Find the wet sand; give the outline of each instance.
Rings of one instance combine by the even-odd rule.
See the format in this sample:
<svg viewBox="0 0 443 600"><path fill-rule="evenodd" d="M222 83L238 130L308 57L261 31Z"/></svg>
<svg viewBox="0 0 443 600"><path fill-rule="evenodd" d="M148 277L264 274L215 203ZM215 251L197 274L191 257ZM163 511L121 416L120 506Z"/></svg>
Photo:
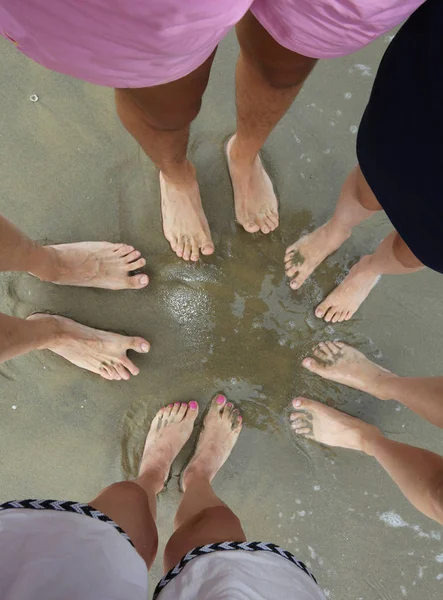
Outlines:
<svg viewBox="0 0 443 600"><path fill-rule="evenodd" d="M246 234L235 225L230 181L224 160L223 143L235 127L233 83L236 42L232 35L220 46L202 111L193 128L190 153L198 169L203 200L216 246L216 253L194 265L186 264L172 254L161 232L158 183L155 170L120 124L114 112L112 92L49 72L32 63L1 39L1 164L0 211L36 239L57 242L104 239L132 244L144 253L151 282L146 290L117 292L57 287L21 273L0 275L0 310L20 317L43 309L63 314L91 326L144 336L152 342L151 354L134 358L142 373L128 382L108 382L82 371L48 352L33 353L1 365L1 500L29 497L49 497L88 501L106 484L134 474L148 423L160 406L178 400L197 400L203 410L213 393L221 390L243 410L245 426L233 456L215 482L216 491L239 514L250 540L271 540L289 549L310 565L330 599L438 598L443 576L441 528L411 507L385 473L369 458L349 451L324 449L313 443L293 439L287 422L289 400L296 394L324 400L378 425L394 439L441 451L441 432L394 402L383 403L363 394L320 379L299 367L316 341L336 337L354 345L385 366L402 374L441 375L441 353L443 277L429 271L382 280L352 322L330 326L314 317L313 310L360 255L373 249L391 227L381 214L363 225L346 245L324 263L299 292L292 292L285 279L282 262L285 246L322 223L332 211L343 180L355 161L355 135L388 35L354 56L318 65L292 109L267 142L263 155L279 194L282 226L271 236ZM152 571L152 588L161 574L161 551L171 531L173 514L179 500L178 474L192 451L192 440L179 457L166 492L159 499L160 554Z"/></svg>

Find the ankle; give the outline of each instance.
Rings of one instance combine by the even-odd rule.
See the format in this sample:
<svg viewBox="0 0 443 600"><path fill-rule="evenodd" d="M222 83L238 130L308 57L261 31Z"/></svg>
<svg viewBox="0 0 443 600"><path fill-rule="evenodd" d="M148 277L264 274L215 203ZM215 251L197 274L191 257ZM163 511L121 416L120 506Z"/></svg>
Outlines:
<svg viewBox="0 0 443 600"><path fill-rule="evenodd" d="M394 400L396 395L395 391L397 387L397 384L401 378L400 376L390 372L380 373L376 379L374 380L373 387L369 393L379 399L384 400Z"/></svg>
<svg viewBox="0 0 443 600"><path fill-rule="evenodd" d="M65 334L62 321L56 315L47 315L43 313L36 313L27 317L26 320L34 329L34 339L37 340L36 350L43 350L52 348L58 344L63 339Z"/></svg>
<svg viewBox="0 0 443 600"><path fill-rule="evenodd" d="M197 465L190 464L186 469L183 475L182 483L183 491L193 485L197 485L201 483L207 484L212 481L213 477L209 470L203 465L195 464Z"/></svg>
<svg viewBox="0 0 443 600"><path fill-rule="evenodd" d="M332 217L324 226L328 233L328 236L341 243L350 238L352 234L352 227L342 224Z"/></svg>
<svg viewBox="0 0 443 600"><path fill-rule="evenodd" d="M360 432L360 450L369 456L374 456L376 451L376 447L379 440L384 438L384 436L380 430L376 427L372 425L365 423Z"/></svg>
<svg viewBox="0 0 443 600"><path fill-rule="evenodd" d="M28 270L29 273L35 276L42 281L49 282L57 281L57 279L60 274L60 268L57 250L52 246L39 246L34 259L34 266Z"/></svg>
<svg viewBox="0 0 443 600"><path fill-rule="evenodd" d="M229 148L228 156L229 154L229 160L237 166L243 168L250 168L254 164L258 157L259 149L253 148L242 140L236 133L228 142Z"/></svg>
<svg viewBox="0 0 443 600"><path fill-rule="evenodd" d="M192 186L197 185L196 170L193 164L186 159L185 161L172 164L160 170L160 176L164 179L166 183L181 187Z"/></svg>

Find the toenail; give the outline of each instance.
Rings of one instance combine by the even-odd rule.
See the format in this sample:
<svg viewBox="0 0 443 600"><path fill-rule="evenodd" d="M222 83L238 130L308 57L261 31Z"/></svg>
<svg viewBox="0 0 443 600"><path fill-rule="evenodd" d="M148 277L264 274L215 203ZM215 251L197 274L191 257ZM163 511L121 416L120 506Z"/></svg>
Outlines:
<svg viewBox="0 0 443 600"><path fill-rule="evenodd" d="M309 358L305 358L307 359L304 359L302 363L304 365L302 366L310 367L312 364L312 360Z"/></svg>
<svg viewBox="0 0 443 600"><path fill-rule="evenodd" d="M297 289L298 285L297 282L293 281L290 284L291 288L293 289Z"/></svg>
<svg viewBox="0 0 443 600"><path fill-rule="evenodd" d="M181 405L182 407L186 407L187 405L187 403L182 403Z"/></svg>
<svg viewBox="0 0 443 600"><path fill-rule="evenodd" d="M140 276L139 283L142 285L144 285L148 283L148 277L146 276L142 276L141 278Z"/></svg>
<svg viewBox="0 0 443 600"><path fill-rule="evenodd" d="M141 347L142 352L146 352L145 353L149 352L149 350L150 348L148 344L144 343L143 344L142 342Z"/></svg>
<svg viewBox="0 0 443 600"><path fill-rule="evenodd" d="M190 409L192 410L196 410L198 406L197 402L195 401L191 401L189 404Z"/></svg>
<svg viewBox="0 0 443 600"><path fill-rule="evenodd" d="M299 399L295 399L295 402L294 400L293 404L295 407L300 407L302 403L303 402Z"/></svg>
<svg viewBox="0 0 443 600"><path fill-rule="evenodd" d="M170 404L166 407L169 408L173 408L173 404Z"/></svg>
<svg viewBox="0 0 443 600"><path fill-rule="evenodd" d="M233 406L233 404L229 402L228 402L226 406L229 408L232 408Z"/></svg>
<svg viewBox="0 0 443 600"><path fill-rule="evenodd" d="M243 418L240 414L238 417L238 421L241 422L242 422Z"/></svg>
<svg viewBox="0 0 443 600"><path fill-rule="evenodd" d="M222 395L218 395L216 399L216 402L219 404L221 404L225 402L226 398Z"/></svg>
<svg viewBox="0 0 443 600"><path fill-rule="evenodd" d="M175 406L177 407L181 405L180 404L179 402L175 402L174 405Z"/></svg>
<svg viewBox="0 0 443 600"><path fill-rule="evenodd" d="M316 316L320 318L323 317L323 312L321 311L317 311L316 314Z"/></svg>

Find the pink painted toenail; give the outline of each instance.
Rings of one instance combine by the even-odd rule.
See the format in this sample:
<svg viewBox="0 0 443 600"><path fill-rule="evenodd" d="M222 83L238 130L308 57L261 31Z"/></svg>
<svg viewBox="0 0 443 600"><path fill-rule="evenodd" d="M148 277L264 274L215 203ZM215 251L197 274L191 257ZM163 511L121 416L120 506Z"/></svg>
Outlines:
<svg viewBox="0 0 443 600"><path fill-rule="evenodd" d="M187 405L187 403L182 403L181 405L182 407L186 407Z"/></svg>
<svg viewBox="0 0 443 600"><path fill-rule="evenodd" d="M223 404L225 402L226 398L222 395L218 395L216 398L216 402L219 404Z"/></svg>
<svg viewBox="0 0 443 600"><path fill-rule="evenodd" d="M180 404L179 402L175 402L174 405L175 406L177 407L181 405Z"/></svg>
<svg viewBox="0 0 443 600"><path fill-rule="evenodd" d="M191 401L189 404L190 409L192 410L196 410L198 407L198 405L196 401Z"/></svg>
<svg viewBox="0 0 443 600"><path fill-rule="evenodd" d="M169 408L173 408L173 404L170 404L166 407Z"/></svg>
<svg viewBox="0 0 443 600"><path fill-rule="evenodd" d="M243 418L240 414L238 417L238 421L241 422L242 422Z"/></svg>
<svg viewBox="0 0 443 600"><path fill-rule="evenodd" d="M233 406L233 404L229 402L228 402L226 406L229 408L232 408Z"/></svg>

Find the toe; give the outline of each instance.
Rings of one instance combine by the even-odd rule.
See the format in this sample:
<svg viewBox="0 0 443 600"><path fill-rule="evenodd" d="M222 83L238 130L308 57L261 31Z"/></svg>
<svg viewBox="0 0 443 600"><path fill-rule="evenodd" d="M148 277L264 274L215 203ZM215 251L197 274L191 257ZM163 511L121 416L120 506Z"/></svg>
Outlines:
<svg viewBox="0 0 443 600"><path fill-rule="evenodd" d="M188 405L188 409L185 417L186 419L195 420L198 414L199 410L199 406L197 402L195 401L191 401Z"/></svg>
<svg viewBox="0 0 443 600"><path fill-rule="evenodd" d="M141 255L141 253L137 250L135 250L124 256L124 262L127 263L131 263L138 259Z"/></svg>
<svg viewBox="0 0 443 600"><path fill-rule="evenodd" d="M139 337L132 337L134 338L129 338L128 349L134 350L135 351L139 353L145 353L149 352L150 348L150 345L148 341L143 338Z"/></svg>
<svg viewBox="0 0 443 600"><path fill-rule="evenodd" d="M340 348L336 343L329 341L325 342L325 343L331 352L335 355L339 354L341 349Z"/></svg>
<svg viewBox="0 0 443 600"><path fill-rule="evenodd" d="M311 431L309 427L293 427L294 430L296 434L303 435L311 434L310 433Z"/></svg>
<svg viewBox="0 0 443 600"><path fill-rule="evenodd" d="M325 342L320 342L318 345L319 350L320 350L325 354L328 359L331 359L333 355L332 352L328 346Z"/></svg>
<svg viewBox="0 0 443 600"><path fill-rule="evenodd" d="M191 256L191 243L190 241L186 241L184 245L183 258L184 260L189 261Z"/></svg>
<svg viewBox="0 0 443 600"><path fill-rule="evenodd" d="M169 418L171 415L174 409L174 404L170 404L165 407L164 408L164 416L167 418Z"/></svg>
<svg viewBox="0 0 443 600"><path fill-rule="evenodd" d="M182 402L181 404L180 402L180 407L177 413L177 419L180 423L183 420L186 415L188 409L188 405L186 402Z"/></svg>
<svg viewBox="0 0 443 600"><path fill-rule="evenodd" d="M268 218L271 223L271 227L273 231L274 230L279 226L279 217L278 213L274 212L271 212L268 214Z"/></svg>
<svg viewBox="0 0 443 600"><path fill-rule="evenodd" d="M139 289L143 288L147 286L149 282L149 279L147 275L143 274L142 275L138 275L128 276L127 280L128 282L128 287L134 289Z"/></svg>
<svg viewBox="0 0 443 600"><path fill-rule="evenodd" d="M127 356L123 356L121 359L122 364L131 374L135 376L139 374L139 369Z"/></svg>
<svg viewBox="0 0 443 600"><path fill-rule="evenodd" d="M117 248L115 252L118 257L123 257L129 254L134 251L134 247L124 244Z"/></svg>
<svg viewBox="0 0 443 600"><path fill-rule="evenodd" d="M323 318L329 307L328 306L328 305L324 302L320 304L315 311L315 316L320 319Z"/></svg>
<svg viewBox="0 0 443 600"><path fill-rule="evenodd" d="M191 260L195 262L199 260L199 249L198 245L194 240L192 244L191 256Z"/></svg>
<svg viewBox="0 0 443 600"><path fill-rule="evenodd" d="M103 378L107 380L111 380L113 379L109 373L108 369L104 366L102 366L99 370L99 375Z"/></svg>
<svg viewBox="0 0 443 600"><path fill-rule="evenodd" d="M219 395L215 396L212 402L212 408L216 410L217 412L221 413L223 410L227 401L226 397L221 394L217 394Z"/></svg>
<svg viewBox="0 0 443 600"><path fill-rule="evenodd" d="M321 374L325 371L325 367L320 363L312 358L310 357L306 357L302 362L302 366L308 370L315 373L320 374Z"/></svg>
<svg viewBox="0 0 443 600"><path fill-rule="evenodd" d="M185 245L183 241L181 240L182 241L178 241L176 246L175 248L175 252L178 257L183 257L184 251L184 247Z"/></svg>
<svg viewBox="0 0 443 600"><path fill-rule="evenodd" d="M327 322L331 322L332 319L336 312L336 307L330 307L326 313L324 317L324 320Z"/></svg>
<svg viewBox="0 0 443 600"><path fill-rule="evenodd" d="M121 379L125 380L129 380L130 379L130 375L129 373L122 363L116 363L114 366L115 369L121 378Z"/></svg>
<svg viewBox="0 0 443 600"><path fill-rule="evenodd" d="M287 266L285 264L285 272L287 277L293 277L298 271L299 267L298 265L294 265L291 261Z"/></svg>
<svg viewBox="0 0 443 600"><path fill-rule="evenodd" d="M131 263L127 265L127 269L128 267L130 271L135 271L142 268L146 265L146 260L143 258L138 259L138 260Z"/></svg>
<svg viewBox="0 0 443 600"><path fill-rule="evenodd" d="M277 226L274 222L270 217L271 216L266 216L264 220L264 223L267 227L270 233L271 232L275 230Z"/></svg>
<svg viewBox="0 0 443 600"><path fill-rule="evenodd" d="M346 344L342 342L338 341L335 341L334 344L336 346L341 350L341 349L345 348Z"/></svg>
<svg viewBox="0 0 443 600"><path fill-rule="evenodd" d="M297 289L301 287L306 280L307 278L305 274L301 271L299 271L296 277L292 279L290 283L290 287L293 289Z"/></svg>
<svg viewBox="0 0 443 600"><path fill-rule="evenodd" d="M201 251L203 255L209 255L213 254L214 250L214 246L212 242L208 241L201 245Z"/></svg>
<svg viewBox="0 0 443 600"><path fill-rule="evenodd" d="M223 412L223 418L225 418L227 420L231 420L233 409L234 411L234 407L232 403L231 402L227 402L225 405Z"/></svg>
<svg viewBox="0 0 443 600"><path fill-rule="evenodd" d="M243 225L243 227L247 232L251 233L255 233L259 231L260 231L260 226L252 220Z"/></svg>
<svg viewBox="0 0 443 600"><path fill-rule="evenodd" d="M180 411L181 407L181 403L179 402L175 402L171 411L171 417L177 417Z"/></svg>

